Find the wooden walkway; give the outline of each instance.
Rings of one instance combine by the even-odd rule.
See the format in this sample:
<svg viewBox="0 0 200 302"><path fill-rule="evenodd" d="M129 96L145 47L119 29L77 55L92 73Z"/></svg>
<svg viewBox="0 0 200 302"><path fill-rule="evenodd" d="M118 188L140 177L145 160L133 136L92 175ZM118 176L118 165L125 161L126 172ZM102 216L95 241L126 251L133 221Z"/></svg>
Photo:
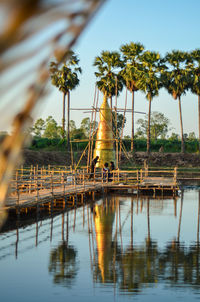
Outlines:
<svg viewBox="0 0 200 302"><path fill-rule="evenodd" d="M37 204L42 204L48 202L52 199L56 199L61 198L67 196L74 196L80 194L85 194L93 192L101 191L102 189L102 183L95 183L97 184L87 183L89 184L81 185L75 185L77 186L70 185L64 188L62 187L64 186L58 186L54 188L53 192L49 189L41 189L37 191L32 192L31 194L29 193L21 193L18 201L18 197L15 194L9 195L6 201L5 209L17 208L15 207L17 206L22 208L27 207L31 207L36 205Z"/></svg>
<svg viewBox="0 0 200 302"><path fill-rule="evenodd" d="M176 169L172 170L152 171L142 170L122 171L116 170L110 175L104 175L101 170L96 171L92 179L90 181L90 174L84 169L77 171L69 171L62 169L58 170L42 169L28 169L18 170L14 176L11 185L10 193L6 201L5 208L8 209L18 209L32 207L43 204L55 199L64 198L72 198L74 205L77 199L81 199L83 201L84 197L99 192L108 191L131 192L135 191L138 193L142 192L154 194L159 193L164 194L167 192L176 195L179 188L177 183L176 174Z"/></svg>

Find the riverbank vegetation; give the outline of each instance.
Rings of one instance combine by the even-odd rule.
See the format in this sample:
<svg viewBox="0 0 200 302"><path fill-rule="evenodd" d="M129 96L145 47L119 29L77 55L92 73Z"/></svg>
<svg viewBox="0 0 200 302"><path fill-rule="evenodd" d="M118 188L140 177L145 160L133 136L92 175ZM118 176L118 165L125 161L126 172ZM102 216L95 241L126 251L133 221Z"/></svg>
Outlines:
<svg viewBox="0 0 200 302"><path fill-rule="evenodd" d="M34 150L59 151L67 151L67 136L65 131L65 138L63 138L63 134L62 127L58 125L51 115L45 120L39 118L31 129L29 129L32 139L30 149ZM151 125L151 152L181 152L181 137L177 134L173 132L169 132L174 129L170 127L171 124L169 119L159 112L152 112ZM75 121L70 120L70 135L71 149L75 152L84 150L88 144L91 126L89 117L82 119L79 127L77 127ZM134 152L142 151L146 151L147 145L148 114L144 118L140 118L137 122L137 128L134 135ZM184 134L185 150L186 152L193 153L199 152L198 145L198 138L196 137L194 132L188 134ZM123 127L126 122L123 118L123 114L117 114L117 132L113 123L113 132L121 134ZM132 139L129 135L125 135L122 140L123 143L127 151L132 151ZM96 133L98 122L93 122L92 127ZM94 143L96 137L94 134Z"/></svg>

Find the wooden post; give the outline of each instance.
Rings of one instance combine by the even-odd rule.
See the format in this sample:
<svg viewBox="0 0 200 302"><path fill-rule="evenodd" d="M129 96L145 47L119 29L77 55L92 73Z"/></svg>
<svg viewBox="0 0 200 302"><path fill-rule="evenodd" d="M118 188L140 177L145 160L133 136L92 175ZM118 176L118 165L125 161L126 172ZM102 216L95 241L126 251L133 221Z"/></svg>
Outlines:
<svg viewBox="0 0 200 302"><path fill-rule="evenodd" d="M35 177L36 173L36 170L34 166L33 173L33 186L35 191L35 179L36 175Z"/></svg>
<svg viewBox="0 0 200 302"><path fill-rule="evenodd" d="M23 174L24 168L23 170L23 165L21 165L21 179L23 179Z"/></svg>
<svg viewBox="0 0 200 302"><path fill-rule="evenodd" d="M85 170L83 168L83 181L84 193L85 191Z"/></svg>
<svg viewBox="0 0 200 302"><path fill-rule="evenodd" d="M18 171L16 171L16 186L17 196L17 200L18 212L19 210L19 203L20 197L19 186L19 182Z"/></svg>
<svg viewBox="0 0 200 302"><path fill-rule="evenodd" d="M77 196L76 183L76 171L74 171L74 186L75 190L74 203L74 207L77 201Z"/></svg>
<svg viewBox="0 0 200 302"><path fill-rule="evenodd" d="M64 173L62 171L61 181L63 188L63 195L65 195L65 188L64 177Z"/></svg>
<svg viewBox="0 0 200 302"><path fill-rule="evenodd" d="M50 174L51 178L51 193L53 197L53 177L52 173Z"/></svg>
<svg viewBox="0 0 200 302"><path fill-rule="evenodd" d="M137 186L139 182L139 173L138 168L136 174L137 172Z"/></svg>
<svg viewBox="0 0 200 302"><path fill-rule="evenodd" d="M96 181L95 182L96 177L96 168L94 168L94 184Z"/></svg>
<svg viewBox="0 0 200 302"><path fill-rule="evenodd" d="M177 167L175 167L174 170L174 183L176 186L177 182Z"/></svg>
<svg viewBox="0 0 200 302"><path fill-rule="evenodd" d="M119 160L118 147L118 139L116 139L116 167L118 170L119 166Z"/></svg>
<svg viewBox="0 0 200 302"><path fill-rule="evenodd" d="M48 174L49 176L51 172L50 169L50 165L48 165Z"/></svg>
<svg viewBox="0 0 200 302"><path fill-rule="evenodd" d="M36 198L37 203L39 199L39 194L38 181L38 169L37 171L36 174L37 172L36 177L36 194L37 192Z"/></svg>
<svg viewBox="0 0 200 302"><path fill-rule="evenodd" d="M142 182L143 178L143 171L144 170L140 169L140 182Z"/></svg>
<svg viewBox="0 0 200 302"><path fill-rule="evenodd" d="M33 174L32 169L32 165L31 167L30 174L30 178L29 191L29 195L31 193L32 189L32 178Z"/></svg>

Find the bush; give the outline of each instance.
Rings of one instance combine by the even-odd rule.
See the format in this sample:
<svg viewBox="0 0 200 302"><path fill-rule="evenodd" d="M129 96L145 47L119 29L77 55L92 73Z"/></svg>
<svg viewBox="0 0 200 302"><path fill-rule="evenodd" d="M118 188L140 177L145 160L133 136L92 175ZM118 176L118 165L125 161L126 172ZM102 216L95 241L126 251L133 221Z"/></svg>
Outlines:
<svg viewBox="0 0 200 302"><path fill-rule="evenodd" d="M67 145L66 139L61 139L57 138L53 139L43 138L34 138L32 142L31 149L40 150L40 149L53 150L63 151L66 150L66 143ZM158 152L162 145L164 153L165 152L181 152L181 141L179 140L160 139L156 140L152 140L151 143L151 151L154 152ZM185 142L186 152L191 153L199 152L198 151L198 147L199 145L198 140L186 140ZM135 139L134 145L135 147L135 151L141 151L145 152L147 143L145 139ZM72 146L73 152L82 151L85 149L88 143L87 141L83 142L76 142L72 143ZM127 151L131 151L131 140L123 140L123 143Z"/></svg>

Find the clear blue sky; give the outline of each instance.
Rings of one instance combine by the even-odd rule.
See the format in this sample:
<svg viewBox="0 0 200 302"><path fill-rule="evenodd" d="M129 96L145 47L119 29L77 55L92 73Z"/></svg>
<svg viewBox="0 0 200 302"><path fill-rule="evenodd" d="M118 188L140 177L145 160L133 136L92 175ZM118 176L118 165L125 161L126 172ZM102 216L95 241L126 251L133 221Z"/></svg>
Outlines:
<svg viewBox="0 0 200 302"><path fill-rule="evenodd" d="M132 42L140 42L149 50L159 51L162 55L174 49L184 50L189 51L193 49L200 48L200 37L199 39L200 21L199 15L200 9L200 0L145 0L141 1L131 0L108 0L89 25L84 32L74 48L80 59L80 64L83 70L79 87L71 95L71 107L91 107L94 95L95 77L94 75L95 69L92 65L94 61L95 56L100 55L102 50L118 50L122 44ZM173 132L180 133L179 121L178 104L165 90L161 90L159 96L153 100L152 107L152 111L159 111L163 113L170 119ZM195 131L197 135L197 97L189 93L182 98L182 105L184 128L184 133ZM44 118L51 114L60 123L62 116L62 95L54 88L43 110L42 118ZM135 110L148 112L148 103L142 93L137 93L135 99ZM79 126L81 119L90 115L72 112L71 119L75 120L77 126ZM120 97L118 106L123 108L125 97L125 90ZM130 115L127 114L127 119L126 134L130 134ZM136 120L142 116L136 113ZM131 102L131 96L129 96L129 109Z"/></svg>

